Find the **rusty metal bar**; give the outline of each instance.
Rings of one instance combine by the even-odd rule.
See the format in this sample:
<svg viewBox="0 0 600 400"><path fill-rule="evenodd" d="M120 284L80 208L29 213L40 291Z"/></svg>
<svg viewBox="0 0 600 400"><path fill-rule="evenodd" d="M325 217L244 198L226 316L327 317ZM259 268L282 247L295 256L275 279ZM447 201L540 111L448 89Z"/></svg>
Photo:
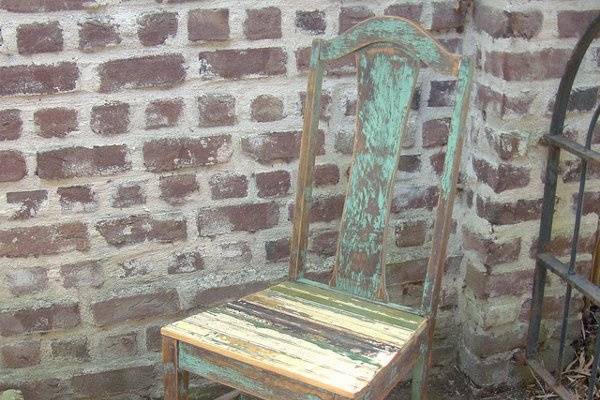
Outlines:
<svg viewBox="0 0 600 400"><path fill-rule="evenodd" d="M588 161L595 163L600 163L600 153L596 151L589 149L582 145L562 136L544 135L544 139L547 143L551 145L556 146L577 156L583 160Z"/></svg>
<svg viewBox="0 0 600 400"><path fill-rule="evenodd" d="M576 289L595 303L600 306L600 288L592 283L587 279L576 273L569 273L568 265L557 259L554 255L547 253L542 253L538 255L538 261L543 267L548 269L572 285Z"/></svg>

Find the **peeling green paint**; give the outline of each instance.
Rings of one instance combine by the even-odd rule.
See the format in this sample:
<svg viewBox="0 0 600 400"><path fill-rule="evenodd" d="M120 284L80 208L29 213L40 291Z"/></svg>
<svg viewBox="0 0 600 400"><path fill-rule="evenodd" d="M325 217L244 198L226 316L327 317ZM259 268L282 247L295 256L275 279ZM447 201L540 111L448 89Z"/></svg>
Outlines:
<svg viewBox="0 0 600 400"><path fill-rule="evenodd" d="M354 154L342 220L336 264L335 287L361 297L373 299L381 297L384 270L383 253L384 235L388 217L392 185L396 170L399 156L401 139L403 134L418 72L418 66L401 56L399 51L388 48L370 47L359 52L359 70L358 74L359 96Z"/></svg>

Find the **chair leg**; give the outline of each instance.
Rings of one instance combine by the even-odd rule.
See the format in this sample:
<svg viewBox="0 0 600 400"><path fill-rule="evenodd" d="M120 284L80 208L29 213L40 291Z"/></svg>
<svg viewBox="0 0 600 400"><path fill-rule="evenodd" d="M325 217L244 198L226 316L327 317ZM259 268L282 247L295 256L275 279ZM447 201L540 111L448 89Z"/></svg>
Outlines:
<svg viewBox="0 0 600 400"><path fill-rule="evenodd" d="M413 370L413 374L411 392L411 400L427 400L428 394L428 387L427 383L430 359L430 349L428 343L421 344L420 354Z"/></svg>
<svg viewBox="0 0 600 400"><path fill-rule="evenodd" d="M165 393L164 400L188 400L188 393L189 375L188 371L183 371L179 368L178 361L178 353L177 348L178 344L177 340L163 336L162 347L162 353L164 368L164 389Z"/></svg>

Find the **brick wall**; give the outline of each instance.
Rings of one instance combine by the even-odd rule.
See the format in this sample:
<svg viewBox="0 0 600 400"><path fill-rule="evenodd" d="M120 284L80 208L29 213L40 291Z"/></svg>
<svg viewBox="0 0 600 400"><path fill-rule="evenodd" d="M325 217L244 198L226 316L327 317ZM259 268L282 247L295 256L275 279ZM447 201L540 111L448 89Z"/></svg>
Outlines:
<svg viewBox="0 0 600 400"><path fill-rule="evenodd" d="M480 371L512 371L511 352L522 345L533 262L531 250L536 234L544 151L537 141L549 124L549 106L566 58L579 33L578 10L588 19L594 0L554 1L551 11L540 0L517 6L508 1L478 1L465 20L454 0L351 2L283 1L103 0L0 0L0 121L0 356L0 387L21 387L29 399L154 396L160 393L159 326L207 306L263 287L285 278L309 45L314 37L331 37L372 15L404 15L427 26L453 51L476 55L479 68L455 216L456 226L450 243L435 359L438 365L452 366L459 351L461 365L477 384L498 384L494 374L483 376ZM389 290L394 300L415 303L431 239L432 210L437 196L433 178L440 174L455 82L424 68L421 75L401 159L389 235ZM326 280L333 252L350 159L356 93L352 63L342 59L329 67L324 87L310 251L313 277ZM572 108L572 135L579 135L597 96L596 58L590 57ZM565 251L577 164L564 162L563 216L557 248ZM589 213L584 228L589 240L597 217ZM555 316L561 290L550 291ZM590 191L589 207L597 212L597 192Z"/></svg>

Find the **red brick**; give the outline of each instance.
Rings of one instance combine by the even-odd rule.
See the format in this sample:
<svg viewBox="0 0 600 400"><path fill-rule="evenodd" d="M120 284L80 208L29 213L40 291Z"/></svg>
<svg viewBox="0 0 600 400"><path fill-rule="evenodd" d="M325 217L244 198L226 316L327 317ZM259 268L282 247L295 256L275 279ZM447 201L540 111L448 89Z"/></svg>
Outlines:
<svg viewBox="0 0 600 400"><path fill-rule="evenodd" d="M92 303L90 307L95 324L99 326L105 326L121 322L142 320L150 317L167 316L178 312L180 308L179 303L179 298L176 290L172 289L164 289L153 292L138 294L134 294L127 296L115 297Z"/></svg>
<svg viewBox="0 0 600 400"><path fill-rule="evenodd" d="M168 270L168 274L173 274L188 273L202 270L205 268L205 264L204 259L201 253L196 251L191 251L177 254L169 265Z"/></svg>
<svg viewBox="0 0 600 400"><path fill-rule="evenodd" d="M148 171L155 172L163 172L176 170L181 168L211 165L227 162L232 154L230 134L197 138L173 138L153 140L145 143L143 147L144 163Z"/></svg>
<svg viewBox="0 0 600 400"><path fill-rule="evenodd" d="M9 150L5 150L0 152L0 182L11 182L21 180L27 173L27 169L26 162L21 152Z"/></svg>
<svg viewBox="0 0 600 400"><path fill-rule="evenodd" d="M470 352L478 358L483 359L501 353L514 353L518 350L526 347L527 330L522 326L515 324L505 329L502 329L500 333L494 333L483 330L474 330L467 328L462 331L463 339Z"/></svg>
<svg viewBox="0 0 600 400"><path fill-rule="evenodd" d="M227 206L216 208L206 208L199 211L197 219L197 226L200 236L213 236L218 234L239 231L253 232L274 227L279 223L279 206L275 203L249 203L237 205Z"/></svg>
<svg viewBox="0 0 600 400"><path fill-rule="evenodd" d="M345 198L343 195L337 195L333 196L313 197L311 205L310 214L309 218L311 223L316 222L330 222L339 219L342 215ZM294 220L295 204L290 204L288 208L289 216L289 220Z"/></svg>
<svg viewBox="0 0 600 400"><path fill-rule="evenodd" d="M567 235L561 234L554 235L544 248L543 252L551 253L557 256L566 256L570 254L572 242L572 235L571 233ZM592 253L595 243L595 234L586 237L584 234L581 234L577 244L577 251L580 253ZM538 252L538 240L536 237L532 242L529 253L530 257L535 259Z"/></svg>
<svg viewBox="0 0 600 400"><path fill-rule="evenodd" d="M474 8L474 24L478 32L485 32L493 38L513 38L511 37L530 39L538 35L541 30L543 19L543 15L541 11L537 10L533 10L525 12L511 11L507 11L479 4L476 4Z"/></svg>
<svg viewBox="0 0 600 400"><path fill-rule="evenodd" d="M147 203L146 202L146 196L143 188L140 184L132 183L125 183L118 186L114 197L113 198L112 207L117 208L126 208Z"/></svg>
<svg viewBox="0 0 600 400"><path fill-rule="evenodd" d="M268 48L262 48L238 50L230 49L218 50L210 52L199 52L200 68L200 76L206 78L217 76L227 79L238 79L249 76L267 76L284 75L286 72L286 65L287 57L284 49L273 47Z"/></svg>
<svg viewBox="0 0 600 400"><path fill-rule="evenodd" d="M2 9L13 12L26 13L49 12L68 10L80 10L85 8L85 7L93 4L94 0L17 0L2 0L0 3L0 9Z"/></svg>
<svg viewBox="0 0 600 400"><path fill-rule="evenodd" d="M74 250L81 251L87 251L89 248L89 239L86 225L76 222L69 223L41 226L22 227L9 229L0 231L0 256L12 258L17 257L24 257L57 254Z"/></svg>
<svg viewBox="0 0 600 400"><path fill-rule="evenodd" d="M394 16L406 18L415 21L419 21L421 17L422 11L422 4L395 4L390 6L385 9L384 14Z"/></svg>
<svg viewBox="0 0 600 400"><path fill-rule="evenodd" d="M182 99L169 99L167 100L155 100L149 103L145 110L145 129L154 129L177 126L183 110L183 103Z"/></svg>
<svg viewBox="0 0 600 400"><path fill-rule="evenodd" d="M0 110L0 141L11 140L16 140L21 136L23 123L20 114L20 110L13 109Z"/></svg>
<svg viewBox="0 0 600 400"><path fill-rule="evenodd" d="M70 264L60 265L59 272L63 282L63 286L68 289L71 288L101 288L104 284L105 280L102 273L102 268L99 262L91 260Z"/></svg>
<svg viewBox="0 0 600 400"><path fill-rule="evenodd" d="M494 225L502 225L513 224L525 221L534 220L538 220L541 215L541 210L542 200L538 199L528 200L524 199L520 199L515 202L501 203L503 202L495 202L489 198L483 198L477 195L477 215L487 220Z"/></svg>
<svg viewBox="0 0 600 400"><path fill-rule="evenodd" d="M40 341L24 341L13 344L5 345L0 348L0 352L2 356L2 360L5 366L12 369L28 367L40 364L41 355L40 357Z"/></svg>
<svg viewBox="0 0 600 400"><path fill-rule="evenodd" d="M567 105L567 111L573 111L584 112L591 111L595 106L599 88L597 85L592 87L584 88L573 88L570 94L569 99ZM552 99L550 105L549 110L552 111L554 107L554 100Z"/></svg>
<svg viewBox="0 0 600 400"><path fill-rule="evenodd" d="M525 115L528 113L533 100L532 96L517 97L511 96L511 94L500 93L492 88L478 84L477 89L476 102L484 113L493 113L500 117L504 117L510 113L518 115Z"/></svg>
<svg viewBox="0 0 600 400"><path fill-rule="evenodd" d="M474 158L472 163L476 176L480 181L485 183L493 189L495 193L500 193L504 191L517 188L526 187L530 181L530 172L528 168L515 166L507 163L501 163L496 167L492 165L486 160Z"/></svg>
<svg viewBox="0 0 600 400"><path fill-rule="evenodd" d="M60 340L51 342L52 358L64 359L70 361L74 361L78 362L89 361L90 358L87 338L82 339Z"/></svg>
<svg viewBox="0 0 600 400"><path fill-rule="evenodd" d="M40 292L44 290L48 287L48 278L47 271L44 267L26 268L13 267L6 272L4 277L6 285L7 285L12 295L17 296L27 295Z"/></svg>
<svg viewBox="0 0 600 400"><path fill-rule="evenodd" d="M440 147L446 145L448 139L450 122L450 118L442 118L427 121L423 123L422 132L423 147L427 148L432 147Z"/></svg>
<svg viewBox="0 0 600 400"><path fill-rule="evenodd" d="M11 311L6 311L0 312L0 336L13 336L27 333L42 332L46 332L73 328L78 326L81 322L79 310L79 305L75 303L67 303L63 304L53 304L45 307L29 308L24 308Z"/></svg>
<svg viewBox="0 0 600 400"><path fill-rule="evenodd" d="M199 126L202 127L228 126L235 125L236 121L235 108L235 97L223 94L210 94L201 96L198 99L199 113Z"/></svg>
<svg viewBox="0 0 600 400"><path fill-rule="evenodd" d="M199 187L194 174L182 174L178 175L164 176L159 178L159 186L161 193L160 198L173 205L180 205L186 202L188 197L194 192L198 191Z"/></svg>
<svg viewBox="0 0 600 400"><path fill-rule="evenodd" d="M557 20L558 22L558 29L559 37L564 38L573 38L582 36L585 31L591 23L599 14L598 9L593 10L567 10L559 11Z"/></svg>
<svg viewBox="0 0 600 400"><path fill-rule="evenodd" d="M549 79L560 78L564 71L564 67L571 53L571 49L546 49L540 51L524 53L502 52L491 52L486 54L485 71L495 76L508 81L536 81Z"/></svg>
<svg viewBox="0 0 600 400"><path fill-rule="evenodd" d="M241 143L242 150L252 158L263 164L270 164L279 160L289 162L299 157L301 132L272 132L270 133L253 135L242 138ZM316 153L320 155L324 153L324 135L323 131L319 131L316 146Z"/></svg>
<svg viewBox="0 0 600 400"><path fill-rule="evenodd" d="M283 105L283 101L275 96L267 95L260 95L252 100L251 105L251 115L253 120L257 122L267 122L280 120L284 118Z"/></svg>
<svg viewBox="0 0 600 400"><path fill-rule="evenodd" d="M150 395L150 388L154 386L156 382L160 377L152 364L147 366L129 366L125 368L74 376L70 380L70 384L77 398L107 398L130 393L143 394L144 392L148 398ZM128 397L135 397L131 395Z"/></svg>
<svg viewBox="0 0 600 400"><path fill-rule="evenodd" d="M386 281L392 284L401 284L411 282L422 282L425 277L427 268L428 260L427 258L410 260L398 263L393 263L386 268L387 272Z"/></svg>
<svg viewBox="0 0 600 400"><path fill-rule="evenodd" d="M355 6L353 7L343 7L340 12L339 17L339 33L342 33L349 29L355 25L367 19L375 16L374 12L366 7L360 6Z"/></svg>
<svg viewBox="0 0 600 400"><path fill-rule="evenodd" d="M100 88L100 92L110 92L117 91L121 89L142 88L170 88L184 81L186 74L184 65L185 61L181 54L166 54L164 55L158 55L116 60L105 62L99 66Z"/></svg>
<svg viewBox="0 0 600 400"><path fill-rule="evenodd" d="M323 92L320 99L320 106L319 119L327 121L332 116L329 109L332 101L331 95L329 93ZM304 116L305 108L306 92L300 92L301 110L301 115Z"/></svg>
<svg viewBox="0 0 600 400"><path fill-rule="evenodd" d="M462 31L465 21L465 17L464 12L460 11L457 3L449 2L444 2L440 3L434 3L431 28L432 31L439 31L456 30L460 32Z"/></svg>
<svg viewBox="0 0 600 400"><path fill-rule="evenodd" d="M157 353L162 351L162 336L160 332L161 326L154 326L146 329L146 348L148 351Z"/></svg>
<svg viewBox="0 0 600 400"><path fill-rule="evenodd" d="M289 259L290 253L290 242L289 238L281 238L281 239L270 241L265 242L266 260L270 262L276 262L283 261Z"/></svg>
<svg viewBox="0 0 600 400"><path fill-rule="evenodd" d="M102 105L94 106L91 111L91 120L90 124L93 132L99 135L106 136L116 135L126 133L128 129L130 121L129 117L130 109L129 104L116 101L114 101Z"/></svg>
<svg viewBox="0 0 600 400"><path fill-rule="evenodd" d="M434 172L439 176L442 174L444 166L445 166L445 160L446 152L443 150L440 151L430 156L430 165L431 165Z"/></svg>
<svg viewBox="0 0 600 400"><path fill-rule="evenodd" d="M110 145L108 146L96 146L92 148L78 147L73 147L41 152L37 154L37 167L36 174L42 179L47 179L51 180L87 176L104 176L130 170L131 165L127 158L127 148L123 145Z"/></svg>
<svg viewBox="0 0 600 400"><path fill-rule="evenodd" d="M333 164L324 164L322 165L316 165L314 173L314 182L317 187L322 186L330 185L334 185L338 183L340 178L340 174L337 165Z"/></svg>
<svg viewBox="0 0 600 400"><path fill-rule="evenodd" d="M227 301L236 300L244 296L263 290L271 285L271 282L257 281L252 282L246 282L223 287L224 286L212 287L207 289L203 288L199 289L194 297L193 304L197 307L199 306L203 308L218 304L222 304Z"/></svg>
<svg viewBox="0 0 600 400"><path fill-rule="evenodd" d="M105 21L97 19L90 19L80 24L79 37L79 49L85 52L89 52L101 50L108 47L115 46L122 42L118 31L118 27L109 21Z"/></svg>
<svg viewBox="0 0 600 400"><path fill-rule="evenodd" d="M582 167L580 159L568 159L566 160L562 160L559 166L559 172L562 176L563 182L567 183L578 182L581 174ZM600 164L589 163L587 166L586 179L596 179L600 178Z"/></svg>
<svg viewBox="0 0 600 400"><path fill-rule="evenodd" d="M512 262L517 260L519 256L521 248L521 238L517 238L511 239L505 242L499 242L495 237L486 237L478 233L473 232L463 227L463 246L465 250L473 250L480 256L483 263L487 266L493 266L504 263Z"/></svg>
<svg viewBox="0 0 600 400"><path fill-rule="evenodd" d="M186 219L157 219L149 215L142 214L102 221L96 224L96 228L102 237L112 246L119 247L150 241L162 243L171 243L187 239Z"/></svg>
<svg viewBox="0 0 600 400"><path fill-rule="evenodd" d="M75 89L79 75L79 71L75 63L71 62L64 62L52 65L17 65L0 67L0 95L31 94L51 94L70 91Z"/></svg>
<svg viewBox="0 0 600 400"><path fill-rule="evenodd" d="M86 209L94 209L97 204L95 194L89 186L72 186L70 187L59 187L57 190L61 207L64 211L72 210L78 206L82 206Z"/></svg>
<svg viewBox="0 0 600 400"><path fill-rule="evenodd" d="M63 47L63 42L62 29L57 21L45 23L35 23L20 25L17 29L17 46L20 54L29 55L39 53L55 52L62 51Z"/></svg>
<svg viewBox="0 0 600 400"><path fill-rule="evenodd" d="M396 188L392 202L392 206L391 208L392 212L397 213L408 210L425 208L431 211L437 204L439 191L437 186L421 187L416 188L403 186Z"/></svg>
<svg viewBox="0 0 600 400"><path fill-rule="evenodd" d="M325 33L326 27L325 11L314 10L313 11L296 11L295 22L295 26L303 31L318 35Z"/></svg>
<svg viewBox="0 0 600 400"><path fill-rule="evenodd" d="M399 159L398 167L399 171L412 173L420 171L421 163L421 156L417 154L418 155L401 155Z"/></svg>
<svg viewBox="0 0 600 400"><path fill-rule="evenodd" d="M429 97L428 102L428 107L447 107L452 105L453 101L453 97L456 90L456 81L452 80L448 81L431 81L431 88Z"/></svg>
<svg viewBox="0 0 600 400"><path fill-rule="evenodd" d="M43 203L47 201L48 197L47 190L33 190L35 191L12 192L6 192L6 199L8 204L19 204L20 208L11 217L11 219L18 220L27 219L36 215Z"/></svg>
<svg viewBox="0 0 600 400"><path fill-rule="evenodd" d="M325 69L327 73L327 76L337 77L342 76L355 75L356 71L355 58L349 55L336 60L334 60L325 64ZM296 62L296 67L299 72L306 72L309 68L311 52L311 47L298 48L295 52Z"/></svg>
<svg viewBox="0 0 600 400"><path fill-rule="evenodd" d="M100 348L104 356L120 357L124 357L136 355L137 351L137 335L135 332L123 333L125 334L112 335L105 338Z"/></svg>
<svg viewBox="0 0 600 400"><path fill-rule="evenodd" d="M584 192L583 198L582 211L584 215L592 213L600 214L600 192ZM576 200L579 194L573 194L573 204L576 204Z"/></svg>
<svg viewBox="0 0 600 400"><path fill-rule="evenodd" d="M275 7L265 7L267 8L255 9L246 9L246 18L244 22L244 33L246 38L251 40L270 39L274 39L281 38L281 12L279 8Z"/></svg>
<svg viewBox="0 0 600 400"><path fill-rule="evenodd" d="M395 235L395 242L396 246L402 248L407 247L422 246L425 242L426 236L428 229L428 223L423 220L410 220L399 222L395 227L394 233Z"/></svg>
<svg viewBox="0 0 600 400"><path fill-rule="evenodd" d="M164 44L169 37L176 37L178 25L177 13L171 12L161 12L142 16L138 21L138 29L137 33L140 41L144 46L155 46Z"/></svg>
<svg viewBox="0 0 600 400"><path fill-rule="evenodd" d="M34 114L34 120L39 129L38 135L45 138L58 137L64 137L69 133L78 130L77 114L77 110L61 107L56 108L50 108L38 110Z"/></svg>
<svg viewBox="0 0 600 400"><path fill-rule="evenodd" d="M244 175L233 174L227 173L213 175L209 180L209 184L211 192L211 198L215 200L233 198L242 198L247 196L248 184L248 178Z"/></svg>
<svg viewBox="0 0 600 400"><path fill-rule="evenodd" d="M191 41L225 41L229 39L230 30L229 25L229 9L212 9L210 10L198 9L189 11L188 16L188 39Z"/></svg>
<svg viewBox="0 0 600 400"><path fill-rule="evenodd" d="M503 160L510 160L514 157L519 154L519 149L522 139L512 133L496 132L491 129L486 127L485 130L485 134L490 147L494 149L498 155Z"/></svg>
<svg viewBox="0 0 600 400"><path fill-rule="evenodd" d="M471 263L468 262L465 277L465 286L471 290L477 299L486 299L491 297L506 296L520 296L531 291L531 287L533 282L533 269L521 271L513 271L505 273L494 274L490 274L489 271L483 272L474 267Z"/></svg>
<svg viewBox="0 0 600 400"><path fill-rule="evenodd" d="M322 231L314 234L310 248L312 252L314 252L322 256L327 257L335 255L337 249L338 231Z"/></svg>
<svg viewBox="0 0 600 400"><path fill-rule="evenodd" d="M259 197L268 197L284 195L288 193L291 184L290 179L290 174L286 171L281 170L279 171L275 171L260 173L256 173L255 178Z"/></svg>

